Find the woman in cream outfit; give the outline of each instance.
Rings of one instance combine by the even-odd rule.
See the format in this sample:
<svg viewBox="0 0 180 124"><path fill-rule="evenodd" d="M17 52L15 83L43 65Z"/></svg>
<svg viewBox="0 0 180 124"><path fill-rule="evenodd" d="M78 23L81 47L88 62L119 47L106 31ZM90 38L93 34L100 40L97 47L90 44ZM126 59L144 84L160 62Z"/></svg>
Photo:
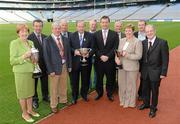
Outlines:
<svg viewBox="0 0 180 124"><path fill-rule="evenodd" d="M33 47L33 43L32 41L28 41L27 38L29 33L29 29L27 25L25 24L18 24L16 28L16 31L19 37L11 42L10 45L10 63L13 67L13 73L14 71L16 89L17 97L19 100L20 105L22 110L22 118L26 120L24 121L30 122L34 122L34 120L30 117L32 116L39 117L40 115L32 110L32 97L34 94L34 79L32 78L32 74L34 69L34 65L30 58L31 56L31 48Z"/></svg>
<svg viewBox="0 0 180 124"><path fill-rule="evenodd" d="M119 92L120 106L123 106L124 108L131 107L135 107L136 105L136 82L138 77L139 67L139 60L141 59L142 55L142 43L133 35L134 31L134 27L132 24L128 24L125 28L125 33L126 37L121 39L118 47L118 51L119 51L121 56L119 57L117 57L116 55L115 60L118 65L122 65L122 69L119 69L118 72L118 78Z"/></svg>

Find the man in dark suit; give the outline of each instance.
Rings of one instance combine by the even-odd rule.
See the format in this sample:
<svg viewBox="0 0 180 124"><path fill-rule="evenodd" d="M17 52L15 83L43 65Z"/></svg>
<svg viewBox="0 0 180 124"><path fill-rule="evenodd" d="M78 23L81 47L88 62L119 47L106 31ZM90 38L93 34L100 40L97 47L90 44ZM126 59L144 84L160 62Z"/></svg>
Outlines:
<svg viewBox="0 0 180 124"><path fill-rule="evenodd" d="M148 39L147 39L142 42L143 44L143 54L141 62L141 77L143 81L143 94L144 96L143 100L143 104L140 106L139 107L140 110L142 110L146 108L150 108L150 110L149 117L152 118L156 116L157 106L158 102L159 88L161 80L165 78L167 74L169 58L169 50L168 46L167 41L164 40L157 37L155 33L156 33L155 28L153 25L147 25L145 29L146 35ZM150 102L151 100L151 104Z"/></svg>
<svg viewBox="0 0 180 124"><path fill-rule="evenodd" d="M145 30L146 22L145 20L139 20L138 23L138 32L137 30L134 34L134 36L140 40L140 41L144 41L147 37L146 36ZM138 99L139 101L143 100L142 87L143 87L142 84L143 86L142 80L140 77L140 83L138 91Z"/></svg>
<svg viewBox="0 0 180 124"><path fill-rule="evenodd" d="M50 106L53 113L55 113L58 111L57 108L58 103L66 103L67 101L67 84L68 72L70 72L72 67L71 58L71 53L68 39L60 35L61 29L60 31L60 26L59 22L54 22L52 25L52 34L45 39L44 42L43 46L44 57L48 73L50 81Z"/></svg>
<svg viewBox="0 0 180 124"><path fill-rule="evenodd" d="M79 90L79 84L80 72L81 74L81 89L80 93L83 99L87 102L88 100L87 94L88 94L89 87L90 73L91 73L90 66L92 62L91 58L93 54L93 37L90 33L85 31L85 22L83 21L77 21L76 24L77 31L70 35L70 42L72 57L72 79L71 83L72 89L72 93L73 101L72 99L73 104L76 104L78 98ZM82 62L82 56L79 50L81 48L91 48L91 49L90 53L85 56L87 62L85 63Z"/></svg>
<svg viewBox="0 0 180 124"><path fill-rule="evenodd" d="M110 20L108 16L104 16L100 18L100 23L102 30L97 31L94 35L95 41L94 45L95 47L95 66L97 74L97 78L96 91L98 95L96 96L95 100L99 100L103 95L103 82L104 74L106 77L106 86L107 96L110 101L113 101L113 89L115 81L115 50L118 45L119 40L118 35L117 33L109 29Z"/></svg>
<svg viewBox="0 0 180 124"><path fill-rule="evenodd" d="M43 24L42 20L34 20L33 22L33 26L34 32L31 33L28 37L29 40L33 41L35 48L37 48L39 51L39 64L40 68L42 71L42 76L40 77L41 83L41 89L43 101L49 102L48 91L48 78L47 71L44 60L43 55L43 42L44 44L43 40L44 40L46 36L42 33ZM39 100L37 90L38 82L38 78L35 78L35 93L33 97L33 108L37 108L39 107L38 100Z"/></svg>
<svg viewBox="0 0 180 124"><path fill-rule="evenodd" d="M118 33L119 39L120 41L120 39L125 37L125 34L121 31L122 27L122 22L120 21L116 21L114 25L114 31Z"/></svg>
<svg viewBox="0 0 180 124"><path fill-rule="evenodd" d="M123 23L119 20L115 22L114 27L114 31L118 34L119 38L119 42L120 44L120 40L125 37L125 34L121 31ZM116 67L116 79L114 87L114 92L117 93L118 91L118 72L119 68L117 64ZM117 45L116 49L118 47Z"/></svg>
<svg viewBox="0 0 180 124"><path fill-rule="evenodd" d="M97 20L93 19L89 21L89 31L93 36L95 32L96 32L97 26ZM92 91L96 85L97 79L95 67L93 66L91 66L91 71L92 69L92 67L94 67L94 72L93 70L94 78L92 78L94 79L90 78L90 87ZM94 65L95 59L95 55L93 55L92 58L92 65Z"/></svg>
<svg viewBox="0 0 180 124"><path fill-rule="evenodd" d="M69 37L71 33L71 32L68 31L68 23L65 19L61 19L63 20L60 20L61 34L62 35L67 38L69 38Z"/></svg>

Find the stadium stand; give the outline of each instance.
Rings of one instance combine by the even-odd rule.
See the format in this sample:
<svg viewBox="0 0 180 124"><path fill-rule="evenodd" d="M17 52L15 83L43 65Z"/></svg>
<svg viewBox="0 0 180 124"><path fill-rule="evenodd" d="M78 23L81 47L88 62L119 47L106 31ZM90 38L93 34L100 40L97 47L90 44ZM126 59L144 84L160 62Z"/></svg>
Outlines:
<svg viewBox="0 0 180 124"><path fill-rule="evenodd" d="M176 20L180 20L180 4L171 4L171 5L166 7L166 9L165 9L155 17L153 18L157 20L159 19L160 21L160 19L163 20L161 19L168 20L174 20L172 19Z"/></svg>
<svg viewBox="0 0 180 124"><path fill-rule="evenodd" d="M0 23L8 23L27 22L31 22L35 19L40 19L44 21L65 19L70 21L83 20L88 20L95 19L99 20L101 16L105 15L110 16L111 20L137 20L141 19L152 20L171 20L175 19L180 21L180 3L173 3L159 4L158 0L106 0L106 2L103 1L105 0L99 0L99 2L93 3L94 0L77 0L59 1L57 0L53 2L51 1L21 1L23 0L18 1L14 0L15 1L9 0L4 1L0 0Z"/></svg>

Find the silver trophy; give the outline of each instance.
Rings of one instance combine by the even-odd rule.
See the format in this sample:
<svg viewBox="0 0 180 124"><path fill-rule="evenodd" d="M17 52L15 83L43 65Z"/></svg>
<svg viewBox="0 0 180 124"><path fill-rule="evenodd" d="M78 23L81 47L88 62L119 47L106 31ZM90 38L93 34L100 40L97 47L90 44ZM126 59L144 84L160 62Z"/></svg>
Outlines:
<svg viewBox="0 0 180 124"><path fill-rule="evenodd" d="M115 53L116 55L119 59L119 61L122 55L122 52L118 50L115 50ZM115 67L118 69L123 69L122 64L118 65Z"/></svg>
<svg viewBox="0 0 180 124"><path fill-rule="evenodd" d="M84 63L88 62L87 61L85 58L86 54L87 56L91 50L91 48L81 48L79 49L78 49L80 53L83 58L81 61L82 62L82 66L88 65Z"/></svg>
<svg viewBox="0 0 180 124"><path fill-rule="evenodd" d="M31 54L32 52L31 59L34 63L35 65L35 67L33 72L33 76L31 77L35 78L38 78L42 76L42 72L38 64L39 58L39 53L38 49L34 48L31 48Z"/></svg>

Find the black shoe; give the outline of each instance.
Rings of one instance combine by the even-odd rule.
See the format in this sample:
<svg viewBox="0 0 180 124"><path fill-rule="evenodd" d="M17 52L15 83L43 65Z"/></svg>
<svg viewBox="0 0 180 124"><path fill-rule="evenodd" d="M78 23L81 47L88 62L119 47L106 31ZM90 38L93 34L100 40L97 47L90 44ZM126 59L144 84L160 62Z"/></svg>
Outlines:
<svg viewBox="0 0 180 124"><path fill-rule="evenodd" d="M113 96L108 96L109 101L114 101L114 100Z"/></svg>
<svg viewBox="0 0 180 124"><path fill-rule="evenodd" d="M43 101L47 102L51 102L50 101L49 97L45 97L44 96Z"/></svg>
<svg viewBox="0 0 180 124"><path fill-rule="evenodd" d="M95 98L95 100L99 100L102 96L103 95L97 95Z"/></svg>
<svg viewBox="0 0 180 124"><path fill-rule="evenodd" d="M78 102L76 100L72 100L72 104L74 105Z"/></svg>
<svg viewBox="0 0 180 124"><path fill-rule="evenodd" d="M138 96L138 101L142 101L143 99L143 97L142 96Z"/></svg>
<svg viewBox="0 0 180 124"><path fill-rule="evenodd" d="M38 101L33 101L33 108L36 109L39 107Z"/></svg>
<svg viewBox="0 0 180 124"><path fill-rule="evenodd" d="M82 97L84 101L88 102L90 100L86 97Z"/></svg>
<svg viewBox="0 0 180 124"><path fill-rule="evenodd" d="M138 108L139 110L143 110L149 108L150 108L150 107L144 104L140 105Z"/></svg>
<svg viewBox="0 0 180 124"><path fill-rule="evenodd" d="M151 118L154 118L156 115L156 111L152 111L152 109L149 114L150 119Z"/></svg>

